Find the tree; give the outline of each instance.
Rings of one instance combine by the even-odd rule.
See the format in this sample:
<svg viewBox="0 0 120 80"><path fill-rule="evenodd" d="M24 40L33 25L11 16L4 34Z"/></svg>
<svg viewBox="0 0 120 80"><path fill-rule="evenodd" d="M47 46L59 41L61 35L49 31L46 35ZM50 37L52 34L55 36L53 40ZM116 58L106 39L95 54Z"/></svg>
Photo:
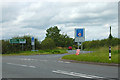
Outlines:
<svg viewBox="0 0 120 80"><path fill-rule="evenodd" d="M46 30L47 31L46 38L50 38L54 40L56 46L59 47L65 47L72 46L74 42L72 38L70 38L67 34L63 35L65 34L60 34L60 28L59 30L57 26L53 26L55 27L52 27Z"/></svg>
<svg viewBox="0 0 120 80"><path fill-rule="evenodd" d="M58 43L60 35L60 28L59 30L57 26L53 26L55 27L52 27L46 30L47 31L46 38L50 38L53 39L57 47L58 45L59 47L59 43Z"/></svg>
<svg viewBox="0 0 120 80"><path fill-rule="evenodd" d="M50 38L45 38L41 43L41 48L44 49L54 49L56 47L55 44L54 40L53 40Z"/></svg>

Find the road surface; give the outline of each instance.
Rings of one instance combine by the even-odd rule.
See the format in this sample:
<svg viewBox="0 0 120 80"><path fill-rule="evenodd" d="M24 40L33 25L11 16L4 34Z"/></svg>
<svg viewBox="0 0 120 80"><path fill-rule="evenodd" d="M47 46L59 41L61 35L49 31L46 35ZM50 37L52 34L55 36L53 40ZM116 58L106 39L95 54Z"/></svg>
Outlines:
<svg viewBox="0 0 120 80"><path fill-rule="evenodd" d="M41 55L25 56L3 56L2 59L2 77L5 78L85 78L89 79L94 78L118 78L118 67L114 66L106 66L100 65L88 64L78 63L74 63L66 61L59 61L58 59L67 54L56 54L52 55Z"/></svg>

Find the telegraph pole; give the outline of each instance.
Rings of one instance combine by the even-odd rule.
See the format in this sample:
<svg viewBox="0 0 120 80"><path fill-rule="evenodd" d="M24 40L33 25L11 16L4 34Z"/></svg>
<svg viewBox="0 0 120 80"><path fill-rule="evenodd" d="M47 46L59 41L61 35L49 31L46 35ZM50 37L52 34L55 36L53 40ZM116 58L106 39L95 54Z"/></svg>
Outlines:
<svg viewBox="0 0 120 80"><path fill-rule="evenodd" d="M109 60L111 60L111 41L112 37L111 32L111 27L110 25L110 30L109 41Z"/></svg>

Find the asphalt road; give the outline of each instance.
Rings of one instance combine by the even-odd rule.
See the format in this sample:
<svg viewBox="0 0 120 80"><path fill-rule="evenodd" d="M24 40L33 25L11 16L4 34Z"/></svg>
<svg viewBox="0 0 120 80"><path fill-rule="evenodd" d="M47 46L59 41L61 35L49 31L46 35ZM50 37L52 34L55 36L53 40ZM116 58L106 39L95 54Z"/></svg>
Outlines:
<svg viewBox="0 0 120 80"><path fill-rule="evenodd" d="M66 54L57 54L55 55L42 55L26 56L3 56L2 59L2 77L5 78L89 78L87 79L96 78L118 78L118 67L114 66L107 66L99 65L89 64L77 63L73 63L65 61L59 61L58 59L62 57L64 55L68 55Z"/></svg>

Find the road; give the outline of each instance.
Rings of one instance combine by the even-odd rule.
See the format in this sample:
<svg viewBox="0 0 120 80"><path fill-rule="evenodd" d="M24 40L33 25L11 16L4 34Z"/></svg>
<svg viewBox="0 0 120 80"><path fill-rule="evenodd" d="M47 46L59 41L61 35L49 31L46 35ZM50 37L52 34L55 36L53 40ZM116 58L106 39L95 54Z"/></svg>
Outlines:
<svg viewBox="0 0 120 80"><path fill-rule="evenodd" d="M2 77L5 78L85 78L89 79L94 78L118 78L118 67L114 66L110 66L96 65L92 64L78 63L74 63L66 61L59 61L58 59L67 54L56 54L52 55L41 55L25 56L3 56L2 59Z"/></svg>

